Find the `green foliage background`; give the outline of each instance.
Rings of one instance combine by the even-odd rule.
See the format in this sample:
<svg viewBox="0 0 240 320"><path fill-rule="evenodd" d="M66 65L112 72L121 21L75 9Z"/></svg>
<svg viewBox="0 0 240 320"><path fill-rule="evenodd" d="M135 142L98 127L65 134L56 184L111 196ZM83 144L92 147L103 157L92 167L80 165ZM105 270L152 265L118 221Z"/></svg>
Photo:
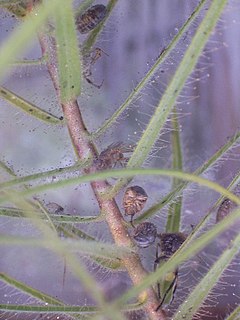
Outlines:
<svg viewBox="0 0 240 320"><path fill-rule="evenodd" d="M89 167L93 159L88 155L65 168L49 170L20 177L2 160L0 169L9 177L0 183L0 215L21 221L27 219L38 232L40 236L28 237L6 234L0 235L0 245L7 250L9 247L29 249L44 248L53 252L60 258L64 257L67 266L96 304L88 305L70 305L6 274L1 272L1 282L31 297L39 303L4 303L0 305L3 315L14 314L19 317L23 313L37 319L37 315L83 319L125 319L128 313L143 310L147 301L136 300L143 290L153 285L168 272L194 256L240 218L240 210L236 209L222 221L206 231L202 232L213 212L225 196L239 206L240 198L230 191L238 184L239 174L234 177L228 188L202 177L203 173L215 164L239 142L239 132L229 139L226 144L193 173L184 172L182 163L183 151L181 143L180 129L175 116L178 110L174 107L189 77L193 72L205 46L209 40L227 4L225 0L214 0L210 3L202 0L147 73L116 111L95 131L87 134L87 139L97 144L98 139L117 122L122 114L149 83L180 40L199 17L203 15L194 35L164 93L156 105L154 112L139 139L125 168L85 174L79 171ZM123 267L121 259L138 252L136 247L120 247L113 243L97 240L82 227L86 224L104 223L107 212L101 212L98 216L92 215L84 216L52 213L37 197L42 194L61 188L114 178L114 183L107 196L116 197L132 178L146 176L149 180L158 176L172 178L172 187L168 194L156 203L135 220L136 224L155 216L159 210L168 205L168 214L165 232L178 232L181 227L183 193L191 182L215 191L219 194L219 199L194 229L182 247L165 263L136 286L132 286L118 298L110 302L105 299L100 284L78 256L88 257L107 272L121 272ZM11 5L6 1L0 1L1 6L19 15L19 19L23 19L16 30L3 42L0 51L0 76L2 83L10 72L20 53L29 49L34 38L48 36L53 38L57 46L57 57L47 56L42 58L41 63L48 64L57 63L59 90L55 93L61 105L68 104L84 94L83 75L84 61L83 56L90 52L117 4L117 0L108 2L108 14L103 22L93 30L80 46L74 21L76 11L81 12L91 5L94 1L83 1L77 9L70 0L62 1L58 0L44 1L31 13L23 14L29 4L22 1L11 1ZM239 252L240 238L238 234L224 250L197 285L189 294L171 319L192 319L233 259ZM142 167L170 117L174 130L172 134L172 169L146 168ZM41 122L47 123L48 127L55 126L66 126L66 120L42 109L1 85L0 97L11 104L16 108ZM228 316L227 319L239 319L239 307L238 307ZM64 234L64 239L59 238L59 234ZM72 144L69 138L69 149ZM59 177L56 181L52 178Z"/></svg>

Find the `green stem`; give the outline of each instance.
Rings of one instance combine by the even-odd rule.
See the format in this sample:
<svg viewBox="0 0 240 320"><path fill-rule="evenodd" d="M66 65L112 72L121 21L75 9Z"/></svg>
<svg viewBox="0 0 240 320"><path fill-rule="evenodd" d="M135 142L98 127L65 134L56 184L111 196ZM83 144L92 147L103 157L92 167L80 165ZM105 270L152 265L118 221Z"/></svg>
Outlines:
<svg viewBox="0 0 240 320"><path fill-rule="evenodd" d="M240 205L240 199L228 190L216 183L201 177L188 173L178 171L161 169L126 169L122 170L112 170L99 172L68 179L64 181L59 181L48 184L41 185L34 187L18 192L19 197L28 196L37 193L44 192L47 190L54 189L71 185L89 182L94 181L101 181L108 178L113 177L133 177L137 175L159 175L164 176L171 177L197 183L198 184L206 187L220 193L231 200ZM0 203L4 202L9 200L9 196L5 195L0 197Z"/></svg>
<svg viewBox="0 0 240 320"><path fill-rule="evenodd" d="M73 216L71 215L51 214L51 220L56 224L56 228L58 225L71 224L87 223L94 222L100 222L104 220L104 216L100 214L97 216ZM0 216L5 216L15 218L26 218L26 211L20 210L22 209L7 207L0 207ZM31 210L29 213L33 215L35 215L39 216L44 220L46 220L46 218L43 214L38 211Z"/></svg>
<svg viewBox="0 0 240 320"><path fill-rule="evenodd" d="M121 106L96 132L91 135L94 140L104 133L113 123L117 121L118 118L127 108L134 100L145 86L151 79L155 73L159 70L159 66L165 61L175 47L178 42L184 34L189 28L205 4L206 0L201 0L191 15L186 21L180 29L178 33L176 34L171 42L162 52L146 75L134 89L125 101Z"/></svg>
<svg viewBox="0 0 240 320"><path fill-rule="evenodd" d="M78 161L75 165L63 168L59 168L44 172L37 173L24 177L12 179L12 180L4 182L0 184L0 189L3 188L7 188L11 187L28 182L32 182L39 179L50 178L57 175L69 173L82 169L90 165L90 160L88 160L83 162L79 161ZM8 173L12 171L3 163L0 163L0 165L6 172L7 170ZM11 175L16 177L16 176L13 172Z"/></svg>
<svg viewBox="0 0 240 320"><path fill-rule="evenodd" d="M173 163L172 165L173 169L178 170L182 170L182 154L180 136L180 131L177 116L177 112L176 107L174 107L174 111L172 117L172 130L173 128L172 137L172 145ZM167 223L166 228L166 232L178 232L180 228L181 215L182 201L182 196L178 194L178 198L169 206ZM182 183L178 179L174 178L172 184L172 189L174 190Z"/></svg>

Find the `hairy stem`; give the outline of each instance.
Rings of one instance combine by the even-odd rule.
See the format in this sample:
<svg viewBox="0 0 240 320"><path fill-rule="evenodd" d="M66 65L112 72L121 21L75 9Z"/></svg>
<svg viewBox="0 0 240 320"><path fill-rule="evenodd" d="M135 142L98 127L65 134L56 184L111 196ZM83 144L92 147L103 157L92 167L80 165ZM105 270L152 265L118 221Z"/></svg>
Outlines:
<svg viewBox="0 0 240 320"><path fill-rule="evenodd" d="M39 39L43 54L47 52L49 59L47 65L48 70L61 105L75 152L79 159L84 160L96 157L97 153L95 145L92 143L91 138L84 123L77 100L68 101L63 103L60 99L60 88L58 80L58 74L56 53L56 49L54 45L54 41L45 34L43 33L39 35ZM102 194L107 192L109 185L107 181L98 181L96 182L92 182L91 185L99 205L101 211L105 213L105 218L111 232L114 240L117 245L122 246L132 247L133 243L126 227L120 211L114 199L103 199ZM141 263L139 256L136 254L132 254L124 258L123 259L123 263L134 285L140 284L147 274ZM142 293L141 298L147 301L144 305L144 309L151 320L165 320L165 315L162 310L155 311L159 303L155 292L152 287L146 290ZM93 164L84 170L84 174L93 173L97 170Z"/></svg>

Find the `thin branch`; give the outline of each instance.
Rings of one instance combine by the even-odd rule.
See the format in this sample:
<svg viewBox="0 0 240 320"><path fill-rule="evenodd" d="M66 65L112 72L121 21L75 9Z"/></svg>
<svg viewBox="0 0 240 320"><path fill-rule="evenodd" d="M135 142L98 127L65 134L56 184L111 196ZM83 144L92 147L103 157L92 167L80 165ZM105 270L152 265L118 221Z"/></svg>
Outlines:
<svg viewBox="0 0 240 320"><path fill-rule="evenodd" d="M91 141L90 135L83 121L79 106L76 100L67 101L63 103L60 99L60 88L58 80L57 60L55 47L46 34L40 34L39 39L43 54L47 53L49 57L47 67L61 105L73 146L78 157L83 161L90 157L95 158L97 154L96 147ZM120 246L132 247L133 243L130 237L119 209L114 199L104 200L101 195L109 190L109 185L107 181L98 181L96 182L92 182L91 185L99 205L101 211L106 213L105 218L116 244ZM127 270L134 285L141 283L147 274L141 263L139 256L135 253L123 258L123 264ZM143 308L151 320L165 320L165 315L162 310L155 311L159 303L155 292L151 286L143 292L140 299L148 300L147 301ZM84 173L87 174L96 172L96 167L93 165L86 169L84 169Z"/></svg>

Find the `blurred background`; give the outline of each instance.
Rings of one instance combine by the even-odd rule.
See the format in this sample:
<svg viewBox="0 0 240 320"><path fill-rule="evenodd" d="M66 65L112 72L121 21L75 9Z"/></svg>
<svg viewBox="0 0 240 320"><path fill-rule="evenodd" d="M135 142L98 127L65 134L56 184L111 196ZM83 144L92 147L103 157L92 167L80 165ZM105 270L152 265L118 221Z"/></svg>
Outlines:
<svg viewBox="0 0 240 320"><path fill-rule="evenodd" d="M157 0L119 0L116 5L95 46L104 50L101 58L97 60L92 69L91 80L97 84L103 83L100 90L83 79L83 91L78 100L87 128L92 132L99 128L125 100L137 84L141 80L163 50L170 42L197 5L199 1ZM232 137L239 130L240 120L240 92L239 87L240 65L240 18L239 14L240 2L230 1L215 31L205 49L194 72L189 79L177 102L177 114L181 127L181 137L183 150L184 170L191 172L197 168ZM64 126L51 126L40 122L0 98L0 148L1 160L20 176L71 165L76 161L67 130ZM11 248L1 248L0 270L45 292L72 304L87 304L92 302L67 268L65 284L63 288L62 281L64 266L64 259L44 250ZM189 30L140 95L120 117L119 121L95 142L100 152L110 144L119 141L136 144L184 54L197 27L208 7L207 5ZM2 85L31 102L57 116L62 115L50 78L44 65L19 65L10 72ZM65 213L81 215L99 215L99 210L89 185L66 188L42 194L38 197L44 204L55 202L63 207ZM191 231L191 225L196 225L219 196L208 190L191 185L184 195L184 218L182 222L182 230L187 233ZM206 311L206 319L220 319L240 301L239 273L230 279L236 286L224 291L218 301L208 305ZM226 187L239 169L240 159L238 145L215 166L204 175ZM171 167L171 125L169 122L159 138L151 155L144 165L161 168ZM128 277L124 272L113 274L107 273L86 259L85 263L90 266L110 299L116 294L130 286ZM146 210L167 193L171 187L170 179L138 177L132 183L142 185L149 195ZM186 287L190 289L197 278L196 274L202 275L214 260L214 254L204 252L205 266L195 261L183 267L187 270L180 279L179 292L176 302L176 307ZM1 218L0 229L1 234L32 235L37 232L30 223L7 218ZM21 24L15 16L0 8L0 44ZM3 284L0 288L0 303L32 303L31 299L25 297ZM100 240L109 241L111 237L105 225L100 223L96 225L85 225L80 227ZM19 59L35 59L42 56L37 37L26 52ZM159 231L163 231L167 210L163 210L152 219L157 226ZM152 271L155 252L153 248L147 252L142 253L147 268ZM183 279L195 265L191 281ZM79 35L80 47L88 35ZM117 197L121 210L123 191ZM1 171L2 180L10 178L5 172ZM29 316L22 318L18 314L17 319L33 319ZM8 319L4 313L0 319ZM76 7L82 2L75 1Z"/></svg>

